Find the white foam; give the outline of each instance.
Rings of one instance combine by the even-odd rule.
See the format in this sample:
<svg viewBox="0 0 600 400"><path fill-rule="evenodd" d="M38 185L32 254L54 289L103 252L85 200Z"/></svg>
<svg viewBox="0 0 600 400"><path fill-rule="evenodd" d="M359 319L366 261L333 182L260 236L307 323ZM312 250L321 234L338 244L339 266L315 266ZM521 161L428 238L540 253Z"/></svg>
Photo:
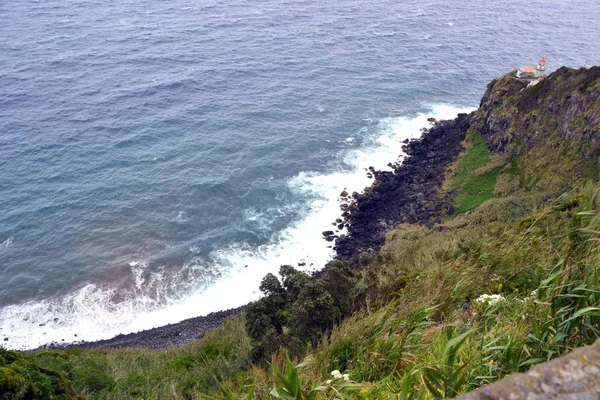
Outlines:
<svg viewBox="0 0 600 400"><path fill-rule="evenodd" d="M286 229L274 235L268 244L255 248L242 244L222 249L213 254L215 263L208 265L196 258L185 264L176 273L167 275L163 269L150 273L147 262L133 261L128 264L135 286L126 294L114 288L105 288L89 284L59 299L51 299L6 307L0 311L0 336L10 338L0 343L4 347L19 349L34 348L49 342L84 340L89 341L109 338L121 333L128 333L160 326L216 311L236 307L259 298L258 284L266 273L276 273L282 264L306 263L299 269L310 270L320 268L334 256L331 244L322 239L321 232L334 229L331 224L341 213L338 197L341 191L361 191L373 181L367 177L365 168L372 166L378 169L387 169L388 162L395 162L401 153L402 140L420 137L422 127L429 126L426 118L446 119L453 118L457 113L472 111L444 105L433 106L430 112L411 117L388 118L380 121L375 135L364 140L364 145L346 149L331 165L332 170L326 173L303 172L288 182L289 188L302 199L309 199L308 204L285 205L273 210L249 210L244 216L246 221L263 224L268 217L277 218L281 212L306 210L301 218Z"/></svg>
<svg viewBox="0 0 600 400"><path fill-rule="evenodd" d="M186 211L179 211L176 218L176 222L180 223L187 222L187 215Z"/></svg>
<svg viewBox="0 0 600 400"><path fill-rule="evenodd" d="M1 243L0 244L0 248L7 248L13 241L13 237L9 237L9 238L5 240Z"/></svg>
<svg viewBox="0 0 600 400"><path fill-rule="evenodd" d="M397 33L394 31L381 33L376 31L374 33L375 36L393 36Z"/></svg>
<svg viewBox="0 0 600 400"><path fill-rule="evenodd" d="M146 279L144 276L145 271L149 264L145 262L133 262L128 265L130 265L132 274L134 278L136 288L139 290L142 290L142 285L145 283Z"/></svg>

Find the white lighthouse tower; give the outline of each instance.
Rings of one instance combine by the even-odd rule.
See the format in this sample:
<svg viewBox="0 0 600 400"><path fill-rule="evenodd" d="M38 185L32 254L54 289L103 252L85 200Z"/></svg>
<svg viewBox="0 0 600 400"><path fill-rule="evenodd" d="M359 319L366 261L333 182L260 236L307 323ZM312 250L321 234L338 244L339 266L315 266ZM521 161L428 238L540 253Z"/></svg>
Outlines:
<svg viewBox="0 0 600 400"><path fill-rule="evenodd" d="M534 74L536 78L540 78L545 76L546 68L546 63L547 61L545 57L543 57L538 61L540 62L536 65Z"/></svg>

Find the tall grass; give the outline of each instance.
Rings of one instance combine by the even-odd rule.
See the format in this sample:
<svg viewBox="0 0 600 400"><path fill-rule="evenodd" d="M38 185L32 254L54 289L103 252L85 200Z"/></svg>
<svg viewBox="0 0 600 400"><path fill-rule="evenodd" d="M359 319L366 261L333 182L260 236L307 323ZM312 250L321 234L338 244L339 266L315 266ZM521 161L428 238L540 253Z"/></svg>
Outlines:
<svg viewBox="0 0 600 400"><path fill-rule="evenodd" d="M250 341L245 331L243 316L225 319L223 326L207 333L204 338L188 346L160 351L133 348L92 350L76 349L59 351L49 350L25 353L26 357L37 365L62 374L73 381L79 392L93 399L189 399L200 398L200 392L210 392L218 390L218 381L226 381L236 377L241 372L250 369Z"/></svg>
<svg viewBox="0 0 600 400"><path fill-rule="evenodd" d="M308 364L299 373L313 382L325 379L332 369L342 368L364 388L343 398L367 398L430 399L448 398L497 380L511 373L525 371L537 363L557 357L576 347L590 343L600 336L600 304L599 247L600 219L596 216L596 191L584 188L560 197L531 214L510 223L510 218L481 226L449 221L439 229L406 227L390 235L385 257L374 259L367 269L387 268L396 274L389 272L376 285L384 290L395 285L382 283L386 279L399 279L406 274L412 274L409 282L399 291L393 292L393 300L375 312L362 312L346 320L311 353ZM475 301L480 295L494 293L501 299L493 304ZM474 299L472 309L464 310L462 304L465 294ZM342 398L323 391L316 398ZM498 200L497 206L507 204Z"/></svg>

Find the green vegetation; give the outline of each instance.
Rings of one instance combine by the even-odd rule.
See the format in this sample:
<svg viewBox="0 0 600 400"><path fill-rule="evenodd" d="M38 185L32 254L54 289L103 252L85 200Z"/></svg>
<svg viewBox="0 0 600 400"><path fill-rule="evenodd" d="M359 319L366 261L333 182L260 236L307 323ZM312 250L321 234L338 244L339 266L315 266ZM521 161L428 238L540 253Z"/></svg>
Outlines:
<svg viewBox="0 0 600 400"><path fill-rule="evenodd" d="M23 357L16 352L0 349L0 394L2 394L2 398L29 399L46 399L50 398L62 400L82 398L76 392L71 383L61 373L41 367Z"/></svg>
<svg viewBox="0 0 600 400"><path fill-rule="evenodd" d="M542 206L537 212L510 222L500 221L466 224L468 216L442 224L444 230L408 226L394 233L379 259L372 259L364 273L367 282L358 285L357 290L370 292L371 312L364 310L355 314L334 329L329 339L321 341L306 359L308 363L299 371L305 386L326 385L329 371L340 368L361 385L361 390L345 396L352 398L447 398L497 380L511 373L524 371L534 364L562 355L570 349L593 342L600 334L600 292L597 238L600 231L600 222L595 211L596 192L590 188L582 188ZM403 278L410 275L409 283L398 291L394 282ZM472 309L463 311L463 300L468 295L474 300ZM385 277L378 273L379 282L369 282L374 270L387 270ZM507 203L498 199L485 206L504 208ZM320 398L337 398L334 393L323 392ZM393 299L381 307L373 306L384 299Z"/></svg>
<svg viewBox="0 0 600 400"><path fill-rule="evenodd" d="M600 183L598 177L598 135L600 68L580 71L562 70L531 89L507 75L490 83L482 108L471 115L472 126L465 141L466 149L448 175L443 187L445 194L453 196L455 213L431 228L406 224L388 233L385 245L377 255L356 259L351 265L341 262L331 263L322 281L287 266L281 266L279 277L267 275L259 286L265 297L247 307L246 314L226 320L224 325L189 346L161 351L129 349L0 352L0 394L7 399L51 398L132 399L390 399L439 399L453 397L561 355L576 347L592 343L600 334ZM575 113L569 106L584 108Z"/></svg>
<svg viewBox="0 0 600 400"><path fill-rule="evenodd" d="M80 398L103 399L199 399L199 392L211 392L218 389L217 381L235 378L240 372L250 369L251 342L245 331L244 319L239 317L226 320L223 326L206 334L203 339L183 348L174 348L162 351L153 351L142 349L120 349L86 350L82 349L56 350L43 350L23 353L5 352L19 358L17 363L9 363L8 367L16 372L16 379L24 380L27 385L40 388L41 394L32 397L21 387L4 385L8 374L4 374L4 365L0 366L0 399L45 399L49 398L62 399ZM70 396L62 395L64 391Z"/></svg>
<svg viewBox="0 0 600 400"><path fill-rule="evenodd" d="M279 272L282 279L282 283L273 274L267 274L259 287L265 297L249 305L246 311L246 325L247 331L253 342L253 359L256 365L265 361L281 347L285 346L291 353L298 356L304 354L307 342L316 345L321 335L333 328L334 324L349 314L351 307L351 297L354 286L352 271L342 262L333 262L328 269L328 280L326 281L312 277L289 266L282 266Z"/></svg>
<svg viewBox="0 0 600 400"><path fill-rule="evenodd" d="M467 148L465 152L460 158L455 173L451 178L447 190L456 194L454 200L454 214L462 214L475 208L485 201L494 197L494 190L498 176L502 169L502 160L496 159L492 161L483 136L474 130L470 130L467 134L466 142Z"/></svg>

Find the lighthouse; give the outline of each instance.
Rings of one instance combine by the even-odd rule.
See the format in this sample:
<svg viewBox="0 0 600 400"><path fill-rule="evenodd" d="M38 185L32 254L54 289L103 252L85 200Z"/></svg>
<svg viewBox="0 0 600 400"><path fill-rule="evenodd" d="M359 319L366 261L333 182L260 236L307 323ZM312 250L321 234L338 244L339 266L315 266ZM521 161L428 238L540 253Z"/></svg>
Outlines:
<svg viewBox="0 0 600 400"><path fill-rule="evenodd" d="M545 76L546 66L546 61L547 61L545 57L542 57L539 61L539 62L535 68L535 70L534 75L537 77L535 78L540 78Z"/></svg>
<svg viewBox="0 0 600 400"><path fill-rule="evenodd" d="M517 71L516 76L518 78L529 80L538 80L546 76L546 63L547 61L545 57L542 57L539 61L535 68L528 66L521 68Z"/></svg>

